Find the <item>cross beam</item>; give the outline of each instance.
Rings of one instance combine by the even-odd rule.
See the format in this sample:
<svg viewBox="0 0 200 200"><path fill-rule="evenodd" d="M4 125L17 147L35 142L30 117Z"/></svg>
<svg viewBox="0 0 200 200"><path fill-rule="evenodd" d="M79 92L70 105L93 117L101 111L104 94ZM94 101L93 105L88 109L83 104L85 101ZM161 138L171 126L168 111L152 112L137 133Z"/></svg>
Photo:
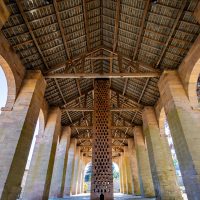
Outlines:
<svg viewBox="0 0 200 200"><path fill-rule="evenodd" d="M95 110L92 108L82 108L76 107L78 108L63 108L62 111L75 112L92 112ZM133 108L128 108L124 107L126 108L111 108L110 111L113 112L130 112L141 111L141 109L137 107Z"/></svg>
<svg viewBox="0 0 200 200"><path fill-rule="evenodd" d="M49 75L44 76L47 78L65 79L68 78L78 79L81 78L89 78L93 79L100 78L143 78L156 77L160 77L161 75L161 73L159 72L139 72L135 73L78 73L74 74L70 73L65 73L61 74L61 73Z"/></svg>
<svg viewBox="0 0 200 200"><path fill-rule="evenodd" d="M112 137L113 140L126 140L132 137ZM93 139L91 138L76 138L79 140L89 140L89 141Z"/></svg>
<svg viewBox="0 0 200 200"><path fill-rule="evenodd" d="M76 129L85 130L93 129L93 126L71 126L72 129ZM109 127L113 130L116 129L121 129L134 128L133 126L113 126Z"/></svg>

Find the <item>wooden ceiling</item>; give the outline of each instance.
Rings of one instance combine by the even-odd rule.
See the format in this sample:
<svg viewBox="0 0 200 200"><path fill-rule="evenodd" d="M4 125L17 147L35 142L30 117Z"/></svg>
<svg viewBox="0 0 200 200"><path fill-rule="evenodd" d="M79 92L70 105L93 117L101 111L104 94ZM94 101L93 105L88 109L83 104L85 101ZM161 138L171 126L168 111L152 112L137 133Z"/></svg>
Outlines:
<svg viewBox="0 0 200 200"><path fill-rule="evenodd" d="M158 0L156 4L149 0L29 0L4 0L12 13L9 19L3 28L2 31L5 36L14 50L20 57L26 68L34 70L40 69L45 76L48 84L45 95L46 99L50 105L59 106L62 110L62 124L75 126L72 130L72 136L80 138L91 137L91 132L89 128L78 128L77 126L91 126L92 122L92 111L84 110L78 110L79 107L93 109L93 89L94 79L90 78L62 78L62 79L50 78L47 76L65 73L136 73L161 72L165 69L177 69L200 32L200 27L193 17L194 10L199 0ZM121 126L125 127L112 130L114 136L119 137L132 136L132 128L127 128L124 126L133 126L142 124L141 115L141 109L146 105L154 105L159 98L159 94L157 84L159 77L143 77L139 78L114 78L110 79L111 96L111 106L114 108L140 108L133 110L129 109L112 112L112 120L113 126ZM126 140L115 140L113 145L126 144ZM83 140L85 145L89 145L88 140ZM78 108L73 110L67 108Z"/></svg>

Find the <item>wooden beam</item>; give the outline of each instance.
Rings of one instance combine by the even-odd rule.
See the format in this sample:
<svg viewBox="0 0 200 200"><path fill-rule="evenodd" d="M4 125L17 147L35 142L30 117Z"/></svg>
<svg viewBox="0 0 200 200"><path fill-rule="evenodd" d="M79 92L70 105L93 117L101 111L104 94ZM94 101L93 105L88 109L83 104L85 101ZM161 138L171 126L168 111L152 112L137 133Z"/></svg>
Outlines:
<svg viewBox="0 0 200 200"><path fill-rule="evenodd" d="M115 52L113 52L113 54L117 56L121 56L124 60L128 61L128 64L127 69L129 66L132 67L134 70L136 66L137 67L140 67L149 71L154 72L159 72L161 73L162 71L158 69L155 69L154 66L144 62L132 60L132 59L121 53ZM102 48L102 49L110 53L112 53L112 51L112 50L106 47L107 48L103 47Z"/></svg>
<svg viewBox="0 0 200 200"><path fill-rule="evenodd" d="M87 49L90 50L91 48L90 39L88 25L88 18L87 13L86 0L82 0L83 8L83 12L84 22L86 35L87 45Z"/></svg>
<svg viewBox="0 0 200 200"><path fill-rule="evenodd" d="M92 53L99 52L97 51L101 50L101 48L96 48L94 49L89 52L84 53L78 56L72 57L74 58L69 59L66 61L58 64L53 67L53 68L46 71L43 73L46 74L51 73L64 68L66 67L66 63L72 64L71 65L67 70L68 72L72 70L75 65L76 67L76 64L84 57L82 56L86 57L92 54Z"/></svg>
<svg viewBox="0 0 200 200"><path fill-rule="evenodd" d="M134 52L133 59L133 60L137 59L137 56L141 41L142 37L143 32L144 34L143 28L144 30L145 21L148 11L151 0L147 0L143 14L141 22L140 30L136 45Z"/></svg>
<svg viewBox="0 0 200 200"><path fill-rule="evenodd" d="M31 36L38 51L41 57L46 68L49 69L49 68L45 59L45 57L44 57L42 52L37 41L32 29L29 23L25 13L20 2L20 0L16 0L17 5L19 9L23 19L28 29Z"/></svg>
<svg viewBox="0 0 200 200"><path fill-rule="evenodd" d="M135 73L78 73L74 74L70 73L66 73L60 74L62 73L54 74L50 74L45 76L45 78L64 79L71 78L75 79L84 78L92 79L101 78L145 78L156 77L160 77L161 75L161 73L157 72L137 72Z"/></svg>
<svg viewBox="0 0 200 200"><path fill-rule="evenodd" d="M117 0L116 4L115 19L115 26L114 31L113 46L113 52L115 52L117 47L118 37L119 24L120 12L120 2L121 4L120 0Z"/></svg>
<svg viewBox="0 0 200 200"><path fill-rule="evenodd" d="M57 0L53 0L53 4L55 9L57 19L59 26L60 31L62 36L62 38L64 45L65 49L68 59L70 59L70 52L68 47L67 44L66 35L65 37L64 30L62 24L62 23L59 12L57 2Z"/></svg>
<svg viewBox="0 0 200 200"><path fill-rule="evenodd" d="M135 100L131 98L131 97L126 95L122 95L119 91L113 88L110 88L111 90L117 94L118 92L118 94L132 102L134 105L135 103L135 107L136 106L142 110L144 107L145 106L139 103Z"/></svg>
<svg viewBox="0 0 200 200"><path fill-rule="evenodd" d="M93 126L71 126L71 129L76 129L85 130L89 130L93 129ZM133 126L113 126L109 127L113 130L118 129L124 129L131 128L131 129L135 127Z"/></svg>
<svg viewBox="0 0 200 200"><path fill-rule="evenodd" d="M137 107L132 107L134 108L128 107L123 107L121 108L110 108L110 111L113 112L129 112L142 111L142 109ZM62 109L62 111L75 112L92 112L95 110L92 108L85 108L77 107L73 108L69 107L69 108L66 107Z"/></svg>
<svg viewBox="0 0 200 200"><path fill-rule="evenodd" d="M164 49L163 47L162 52L159 58L159 59L156 64L156 67L158 67L160 63L166 52L168 46L171 40L173 35L174 35L175 30L178 24L182 14L186 5L187 1L188 0L184 0L182 3L181 8L179 11L174 23L173 27L172 28L166 43L165 44Z"/></svg>
<svg viewBox="0 0 200 200"><path fill-rule="evenodd" d="M113 140L126 140L130 138L133 138L131 137L112 137ZM76 138L79 140L89 140L89 141L93 139L94 138Z"/></svg>
<svg viewBox="0 0 200 200"><path fill-rule="evenodd" d="M118 148L116 147L122 148L126 146L127 145L112 145L112 148ZM76 146L88 148L92 148L92 146L90 145L78 145Z"/></svg>
<svg viewBox="0 0 200 200"><path fill-rule="evenodd" d="M137 40L136 45L134 52L134 54L132 60L137 60L137 56L141 41L142 36L145 23L145 20L148 12L150 1L151 0L147 0L144 11L141 22L140 30L139 35ZM127 88L128 82L128 77L125 81L123 91L123 96L125 93ZM129 73L131 68L129 66L128 71Z"/></svg>

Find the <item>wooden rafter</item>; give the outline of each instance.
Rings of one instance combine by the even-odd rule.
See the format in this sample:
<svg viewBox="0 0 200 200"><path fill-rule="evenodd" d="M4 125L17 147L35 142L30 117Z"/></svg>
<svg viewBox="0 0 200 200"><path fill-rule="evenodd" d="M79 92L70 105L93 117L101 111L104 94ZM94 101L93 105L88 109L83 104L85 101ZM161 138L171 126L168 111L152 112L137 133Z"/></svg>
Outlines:
<svg viewBox="0 0 200 200"><path fill-rule="evenodd" d="M152 1L148 0L147 0L143 14L142 18L141 23L139 34L136 44L136 46L134 50L134 54L132 60L136 60L137 58L138 52L140 45L143 32L144 29L145 21L148 11L150 2ZM123 91L123 95L125 94L127 87L128 81L128 77L125 81ZM129 73L131 68L129 66L128 71Z"/></svg>
<svg viewBox="0 0 200 200"><path fill-rule="evenodd" d="M163 48L160 56L156 64L156 67L158 67L161 61L165 54L169 44L172 38L172 35L173 37L175 31L180 19L186 5L187 1L188 0L184 0L182 3L181 9L179 10L176 18L171 31L168 38L166 43L165 44L164 48Z"/></svg>
<svg viewBox="0 0 200 200"><path fill-rule="evenodd" d="M70 51L67 45L66 35L64 34L64 30L62 24L62 23L59 12L57 2L57 0L53 0L53 4L54 6L57 19L59 26L60 31L61 33L64 45L67 57L68 57L69 60L70 58Z"/></svg>
<svg viewBox="0 0 200 200"><path fill-rule="evenodd" d="M83 11L84 15L83 13L84 19L85 30L86 34L87 46L88 51L90 51L91 47L90 40L89 32L88 23L88 18L87 13L86 0L82 0L83 7Z"/></svg>
<svg viewBox="0 0 200 200"><path fill-rule="evenodd" d="M43 55L43 54L40 48L36 38L32 29L29 23L25 13L20 2L20 0L16 0L16 2L21 14L26 25L32 38L37 49L39 53L46 68L46 69L50 69L49 68L44 56Z"/></svg>
<svg viewBox="0 0 200 200"><path fill-rule="evenodd" d="M48 65L42 52L37 41L32 29L29 23L25 13L20 2L20 0L17 0L16 2L19 9L27 27L35 44L42 59L47 69L49 69ZM58 82L55 78L54 80L55 82L59 92L61 96L64 103L66 104L66 101L63 95Z"/></svg>
<svg viewBox="0 0 200 200"><path fill-rule="evenodd" d="M118 0L117 0L116 4L115 19L115 26L114 31L113 46L112 53L110 55L110 73L112 73L113 63L113 53L116 51L118 39L119 26L120 10L120 2L122 1ZM110 79L110 87L111 85L111 77Z"/></svg>

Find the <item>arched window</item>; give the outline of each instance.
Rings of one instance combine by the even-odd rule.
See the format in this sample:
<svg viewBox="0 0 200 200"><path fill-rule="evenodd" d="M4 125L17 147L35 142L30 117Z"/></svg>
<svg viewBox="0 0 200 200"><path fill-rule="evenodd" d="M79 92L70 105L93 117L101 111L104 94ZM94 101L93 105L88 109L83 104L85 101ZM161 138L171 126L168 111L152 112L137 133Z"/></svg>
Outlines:
<svg viewBox="0 0 200 200"><path fill-rule="evenodd" d="M0 114L1 112L1 108L4 107L5 107L7 100L8 93L8 89L6 77L4 72L1 66L0 67L0 84L1 88L0 97Z"/></svg>

